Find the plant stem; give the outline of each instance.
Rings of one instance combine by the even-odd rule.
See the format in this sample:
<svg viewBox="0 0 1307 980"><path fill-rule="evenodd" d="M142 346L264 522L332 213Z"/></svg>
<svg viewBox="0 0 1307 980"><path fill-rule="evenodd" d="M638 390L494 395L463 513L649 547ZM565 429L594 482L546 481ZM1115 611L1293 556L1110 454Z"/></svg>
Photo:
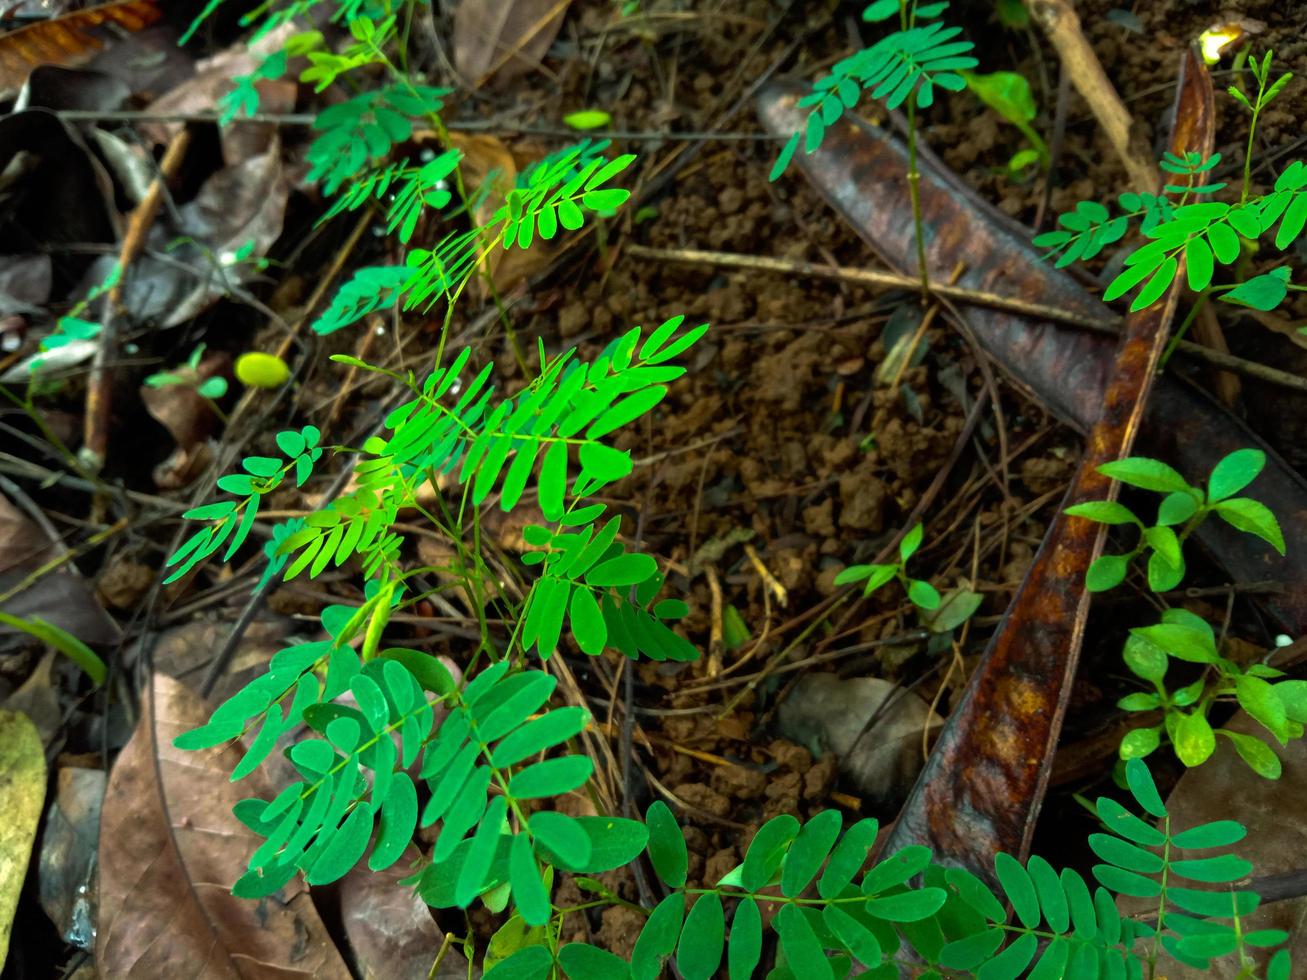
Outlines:
<svg viewBox="0 0 1307 980"><path fill-rule="evenodd" d="M923 222L919 189L920 175L918 165L916 111L914 98L910 96L908 104L908 166L907 179L912 210L918 269L920 280L923 304L928 301L930 292L929 273L926 261Z"/></svg>

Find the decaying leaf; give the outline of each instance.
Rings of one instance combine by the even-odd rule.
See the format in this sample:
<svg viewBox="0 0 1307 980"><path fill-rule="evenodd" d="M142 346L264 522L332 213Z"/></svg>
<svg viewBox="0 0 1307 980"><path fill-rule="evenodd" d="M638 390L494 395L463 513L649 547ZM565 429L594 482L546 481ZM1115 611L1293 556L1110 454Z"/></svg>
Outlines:
<svg viewBox="0 0 1307 980"><path fill-rule="evenodd" d="M232 805L263 785L256 780L232 784L228 777L242 754L230 746L188 753L172 747L173 738L207 720L211 707L172 678L157 673L143 699L139 726L112 769L104 802L100 834L99 916L95 959L104 976L150 980L161 977L212 978L326 978L348 980L350 974L328 936L303 884L297 877L274 896L258 902L234 898L229 890L245 869L250 854L261 841L231 814Z"/></svg>
<svg viewBox="0 0 1307 980"><path fill-rule="evenodd" d="M95 902L95 871L101 810L108 774L98 769L64 767L59 769L56 780L55 799L48 812L42 834L38 881L41 905L66 943L88 951L94 943Z"/></svg>
<svg viewBox="0 0 1307 980"><path fill-rule="evenodd" d="M339 888L343 926L352 950L357 971L364 980L425 980L443 942L443 933L432 918L431 911L411 887L400 884L420 856L416 846L410 845L398 863L384 871L374 872L360 865L351 870L341 882ZM435 980L462 980L468 976L468 965L464 956L454 948L446 952Z"/></svg>
<svg viewBox="0 0 1307 980"><path fill-rule="evenodd" d="M480 0L462 0L456 11L454 21L454 58L456 69L477 88L492 76L501 83L528 72L537 66L557 35L571 0L502 0L495 2Z"/></svg>
<svg viewBox="0 0 1307 980"><path fill-rule="evenodd" d="M49 536L5 497L0 496L0 594L23 587L3 603L3 612L22 618L39 617L89 644L110 644L118 642L121 630L100 604L90 583L80 576L71 561L44 573L40 570L63 555L63 545Z"/></svg>
<svg viewBox="0 0 1307 980"><path fill-rule="evenodd" d="M15 90L21 86L32 68L42 64L75 65L85 63L102 47L101 32L108 24L129 31L139 31L158 20L161 15L159 8L150 0L119 0L20 28L0 36L0 92Z"/></svg>
<svg viewBox="0 0 1307 980"><path fill-rule="evenodd" d="M44 750L38 733L29 719L19 712L0 711L0 847L0 969L7 957L12 923L22 889L45 797L46 773Z"/></svg>
<svg viewBox="0 0 1307 980"><path fill-rule="evenodd" d="M820 753L828 749L838 757L841 771L866 795L878 801L895 803L902 799L921 769L923 740L931 739L943 721L920 696L891 682L873 677L845 679L831 673L812 673L803 677L779 707L780 730L788 739Z"/></svg>

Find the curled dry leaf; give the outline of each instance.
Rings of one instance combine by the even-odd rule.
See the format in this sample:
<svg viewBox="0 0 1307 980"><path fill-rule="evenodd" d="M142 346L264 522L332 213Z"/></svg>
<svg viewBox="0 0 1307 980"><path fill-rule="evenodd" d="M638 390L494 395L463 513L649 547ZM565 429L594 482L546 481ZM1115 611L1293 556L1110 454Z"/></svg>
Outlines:
<svg viewBox="0 0 1307 980"><path fill-rule="evenodd" d="M228 780L242 752L229 746L188 753L172 747L172 738L206 721L211 708L190 690L165 675L156 674L146 695L138 728L113 767L104 802L100 833L100 899L95 958L103 975L119 978L255 978L348 980L350 974L330 940L302 881L295 879L274 896L258 902L233 898L229 889L245 869L250 854L261 841L231 814L232 805L262 785Z"/></svg>
<svg viewBox="0 0 1307 980"><path fill-rule="evenodd" d="M95 868L101 810L108 776L103 770L67 766L59 769L56 781L56 794L43 828L38 877L40 902L47 915L55 925L64 941L80 949L89 950L94 941L95 901Z"/></svg>
<svg viewBox="0 0 1307 980"><path fill-rule="evenodd" d="M872 677L845 679L831 673L813 673L802 678L779 708L780 731L785 737L818 753L825 749L836 753L842 771L863 793L879 801L896 802L904 797L923 765L923 737L930 738L944 722L918 694L883 679Z"/></svg>
<svg viewBox="0 0 1307 980"><path fill-rule="evenodd" d="M148 0L123 0L82 10L50 20L26 26L0 36L0 92L13 91L21 86L32 68L40 64L74 65L84 63L103 47L103 38L112 36L111 30L139 31L158 20L161 15L159 8Z"/></svg>
<svg viewBox="0 0 1307 980"><path fill-rule="evenodd" d="M17 907L45 798L46 774L44 751L39 735L29 718L18 712L0 711L0 814L4 815L0 822L0 969L7 957L13 919Z"/></svg>
<svg viewBox="0 0 1307 980"><path fill-rule="evenodd" d="M499 84L521 75L537 67L560 30L570 0L500 0L494 3L483 0L461 0L455 13L453 46L455 66L468 82L477 88L493 75Z"/></svg>

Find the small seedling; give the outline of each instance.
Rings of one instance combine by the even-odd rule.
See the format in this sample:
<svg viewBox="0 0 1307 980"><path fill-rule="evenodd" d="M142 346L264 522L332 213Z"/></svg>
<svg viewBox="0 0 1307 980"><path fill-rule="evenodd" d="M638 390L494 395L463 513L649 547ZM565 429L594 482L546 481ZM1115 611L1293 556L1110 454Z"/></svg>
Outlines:
<svg viewBox="0 0 1307 980"><path fill-rule="evenodd" d="M228 386L226 379L220 376L216 376L200 380L198 370L206 347L202 343L197 346L184 364L169 372L160 372L147 376L143 381L148 387L159 388L180 386L193 388L199 396L214 402L227 394Z"/></svg>

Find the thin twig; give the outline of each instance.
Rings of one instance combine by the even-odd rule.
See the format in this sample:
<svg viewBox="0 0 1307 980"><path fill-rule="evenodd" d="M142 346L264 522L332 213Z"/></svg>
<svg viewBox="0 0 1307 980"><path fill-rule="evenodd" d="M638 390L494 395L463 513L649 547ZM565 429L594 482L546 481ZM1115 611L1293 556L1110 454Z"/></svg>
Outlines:
<svg viewBox="0 0 1307 980"><path fill-rule="evenodd" d="M142 251L163 199L165 185L179 170L190 142L190 131L182 128L171 140L160 164L159 169L146 194L132 214L122 244L118 260L118 281L108 292L104 306L98 345L96 349L87 388L84 424L83 462L91 472L98 472L103 466L107 455L112 403L112 374L110 367L116 351L116 329L122 297L122 282L127 269Z"/></svg>
<svg viewBox="0 0 1307 980"><path fill-rule="evenodd" d="M632 256L695 265L710 265L843 281L873 288L919 289L918 279L890 272L855 269L778 258L686 249L657 249L633 243L623 245L625 253ZM1109 336L1120 336L1119 319L1087 317L1064 310L997 294L932 283L931 293L964 303L1008 310L1024 315L1062 323ZM1181 339L1176 349L1179 354L1243 376L1293 390L1307 392L1306 378Z"/></svg>

